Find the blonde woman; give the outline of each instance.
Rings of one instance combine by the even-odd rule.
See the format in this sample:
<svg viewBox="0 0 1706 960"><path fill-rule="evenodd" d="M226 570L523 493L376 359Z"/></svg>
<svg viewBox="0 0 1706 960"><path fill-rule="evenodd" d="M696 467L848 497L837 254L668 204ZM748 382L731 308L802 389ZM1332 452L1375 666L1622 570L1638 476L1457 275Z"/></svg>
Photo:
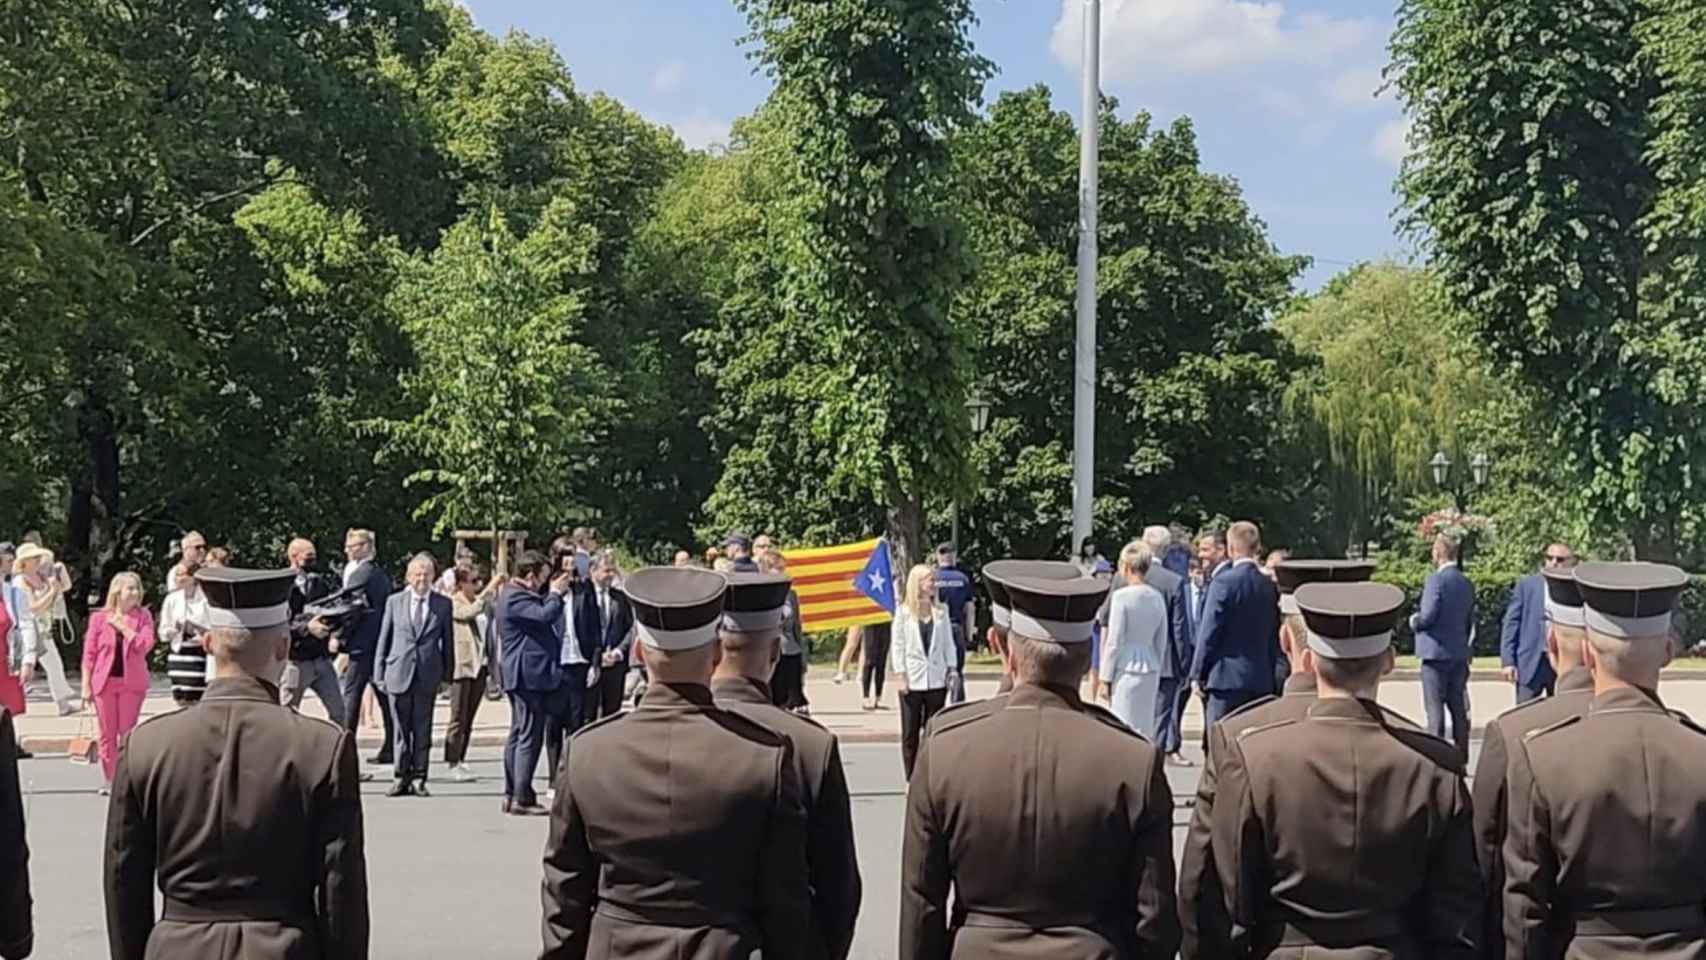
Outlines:
<svg viewBox="0 0 1706 960"><path fill-rule="evenodd" d="M920 563L911 568L906 579L903 601L895 610L890 651L890 669L900 695L903 768L910 781L922 729L945 704L950 673L955 666L957 653L953 639L952 626L946 607L937 601L934 566Z"/></svg>
<svg viewBox="0 0 1706 960"><path fill-rule="evenodd" d="M136 573L124 572L113 577L103 609L92 614L86 631L82 661L84 701L94 700L99 731L99 757L105 781L111 783L119 741L136 725L150 683L148 657L156 641L154 620L143 604L142 580Z"/></svg>
<svg viewBox="0 0 1706 960"><path fill-rule="evenodd" d="M1093 687L1097 698L1110 705L1110 710L1130 727L1153 742L1156 732L1156 705L1168 642L1168 616L1165 597L1146 581L1154 559L1150 548L1139 540L1124 546L1119 559L1119 579L1107 602L1107 620L1102 641L1099 668Z"/></svg>
<svg viewBox="0 0 1706 960"><path fill-rule="evenodd" d="M70 576L63 566L56 563L51 552L36 544L26 543L17 550L14 583L22 587L28 598L31 613L37 629L35 654L38 663L46 672L51 692L61 716L77 712L81 708L67 679L53 629L65 611L64 593L71 588Z"/></svg>

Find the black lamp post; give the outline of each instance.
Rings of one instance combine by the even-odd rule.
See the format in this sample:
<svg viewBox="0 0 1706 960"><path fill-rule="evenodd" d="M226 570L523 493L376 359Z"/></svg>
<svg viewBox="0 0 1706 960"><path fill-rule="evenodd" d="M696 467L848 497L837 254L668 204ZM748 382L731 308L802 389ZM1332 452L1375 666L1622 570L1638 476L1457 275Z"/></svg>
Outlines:
<svg viewBox="0 0 1706 960"><path fill-rule="evenodd" d="M966 404L973 436L981 435L987 427L991 410L991 404L981 390L974 389ZM960 514L959 503L956 496L952 511L952 531L951 538L956 550L960 549Z"/></svg>
<svg viewBox="0 0 1706 960"><path fill-rule="evenodd" d="M1470 494L1488 485L1492 463L1490 458L1483 452L1474 454L1470 460L1469 476L1465 478L1453 470L1454 464L1443 451L1438 451L1428 463L1436 486L1451 493L1457 514L1467 517L1470 507ZM1460 564L1466 565L1470 535L1466 529L1465 541L1460 552Z"/></svg>

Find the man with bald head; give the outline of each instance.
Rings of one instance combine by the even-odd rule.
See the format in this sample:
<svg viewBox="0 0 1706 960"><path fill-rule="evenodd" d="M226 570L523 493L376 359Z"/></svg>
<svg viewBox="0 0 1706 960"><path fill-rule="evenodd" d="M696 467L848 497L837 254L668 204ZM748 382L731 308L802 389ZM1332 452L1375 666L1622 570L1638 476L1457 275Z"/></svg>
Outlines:
<svg viewBox="0 0 1706 960"><path fill-rule="evenodd" d="M331 585L318 569L318 557L315 545L307 539L298 538L291 541L287 549L287 559L294 578L288 601L291 621L289 657L280 680L281 702L293 709L299 708L306 690L313 689L331 719L340 723L344 715L344 702L332 658L338 652L338 642L332 635L330 628L320 617L297 623L302 611L308 605L332 593Z"/></svg>

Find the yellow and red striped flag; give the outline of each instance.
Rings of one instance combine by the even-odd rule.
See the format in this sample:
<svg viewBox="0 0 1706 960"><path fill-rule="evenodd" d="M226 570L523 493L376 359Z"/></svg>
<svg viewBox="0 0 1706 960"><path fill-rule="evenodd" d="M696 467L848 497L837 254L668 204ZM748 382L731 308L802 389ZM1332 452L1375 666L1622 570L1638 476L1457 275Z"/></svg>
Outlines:
<svg viewBox="0 0 1706 960"><path fill-rule="evenodd" d="M882 569L887 570L887 549L884 541L879 538L839 546L805 549L790 548L785 551L789 576L800 599L802 628L808 632L840 630L853 626L887 622L892 618L890 612L856 584L877 553L881 550ZM884 584L882 589L891 589L891 584Z"/></svg>

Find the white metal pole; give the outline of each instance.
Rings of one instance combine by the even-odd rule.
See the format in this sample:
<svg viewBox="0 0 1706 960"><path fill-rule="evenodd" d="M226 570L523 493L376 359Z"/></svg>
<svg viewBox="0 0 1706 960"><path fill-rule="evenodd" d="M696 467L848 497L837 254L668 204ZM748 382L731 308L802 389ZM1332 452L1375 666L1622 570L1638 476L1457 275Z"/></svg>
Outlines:
<svg viewBox="0 0 1706 960"><path fill-rule="evenodd" d="M1095 403L1099 168L1099 96L1100 0L1085 0L1085 20L1082 95L1079 247L1078 252L1074 411L1073 482L1073 529L1072 548L1075 555L1092 530Z"/></svg>

